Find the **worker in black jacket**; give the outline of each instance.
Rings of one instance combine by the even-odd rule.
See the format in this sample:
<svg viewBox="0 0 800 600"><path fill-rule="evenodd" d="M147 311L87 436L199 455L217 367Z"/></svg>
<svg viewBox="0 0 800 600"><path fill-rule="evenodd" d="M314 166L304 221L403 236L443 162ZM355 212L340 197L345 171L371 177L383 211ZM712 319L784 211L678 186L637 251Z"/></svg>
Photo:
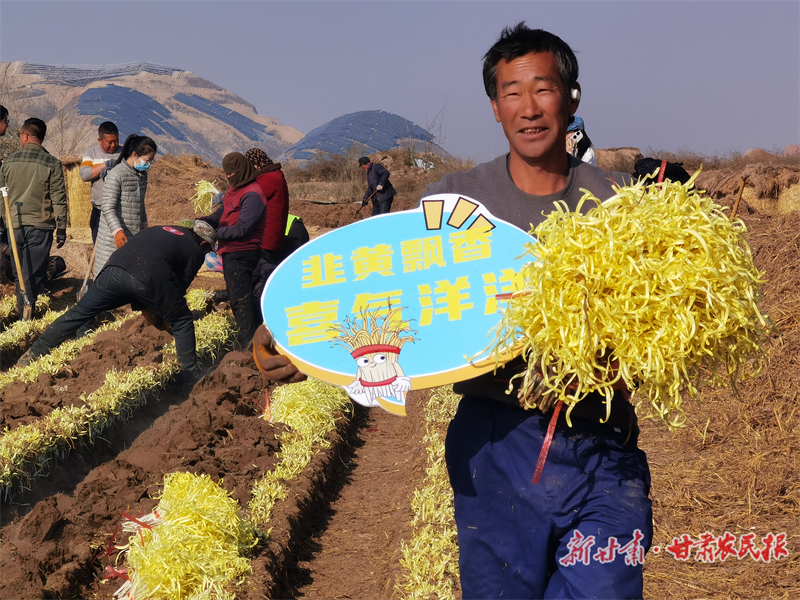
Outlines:
<svg viewBox="0 0 800 600"><path fill-rule="evenodd" d="M91 287L80 301L51 325L16 364L23 365L47 353L75 334L87 323L91 323L98 314L130 303L138 308L143 307L143 313L152 324L162 320L169 326L175 339L178 361L183 371L181 378L186 381L196 381L200 374L196 356L196 341L192 316L184 297L189 286L216 241L216 233L213 227L203 221L196 221L193 229L177 226L156 226L145 229L130 238L127 243L113 253Z"/></svg>
<svg viewBox="0 0 800 600"><path fill-rule="evenodd" d="M372 216L390 212L392 202L396 192L389 180L390 174L388 170L376 163L372 163L368 157L364 156L359 159L359 165L366 173L368 186L364 196L364 205L372 196L373 204Z"/></svg>

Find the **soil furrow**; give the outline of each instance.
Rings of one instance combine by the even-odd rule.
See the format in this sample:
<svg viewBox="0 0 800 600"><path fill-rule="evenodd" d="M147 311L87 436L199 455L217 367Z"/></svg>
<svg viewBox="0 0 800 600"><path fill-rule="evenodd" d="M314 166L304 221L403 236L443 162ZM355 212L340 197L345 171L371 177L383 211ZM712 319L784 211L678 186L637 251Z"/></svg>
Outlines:
<svg viewBox="0 0 800 600"><path fill-rule="evenodd" d="M78 357L54 377L43 373L34 383L12 382L0 390L3 411L0 417L0 429L12 430L18 426L42 418L58 407L84 405L83 396L87 396L104 384L106 373L112 369L130 370L138 366L146 366L162 362L162 348L173 340L172 335L147 324L143 317L139 316L122 325L119 331L109 331L98 334L93 343L82 350Z"/></svg>
<svg viewBox="0 0 800 600"><path fill-rule="evenodd" d="M423 411L428 392L411 392L407 407L408 415L405 419L391 415L377 408L370 410L366 427L360 433L358 443L347 466L346 483L336 497L307 525L311 533L304 543L298 545L285 578L273 590L272 598L390 598L399 569L401 542L410 536L411 501L414 491L424 476L425 455L422 440L424 434Z"/></svg>
<svg viewBox="0 0 800 600"><path fill-rule="evenodd" d="M38 502L24 519L1 530L0 565L3 575L0 585L0 598L80 597L110 597L117 585L101 584L99 578L109 559L95 560L100 549L105 549L120 519L120 509L134 515L150 512L157 502L149 496L159 491L165 473L180 470L209 475L216 480L224 477L223 484L243 506L249 501L249 490L255 478L274 466L279 445L275 437L282 429L256 417L255 407L267 383L254 367L248 353L230 353L223 359L220 367L196 386L189 400L172 408L135 440L130 449L121 453L113 460L93 469L71 494L58 494Z"/></svg>

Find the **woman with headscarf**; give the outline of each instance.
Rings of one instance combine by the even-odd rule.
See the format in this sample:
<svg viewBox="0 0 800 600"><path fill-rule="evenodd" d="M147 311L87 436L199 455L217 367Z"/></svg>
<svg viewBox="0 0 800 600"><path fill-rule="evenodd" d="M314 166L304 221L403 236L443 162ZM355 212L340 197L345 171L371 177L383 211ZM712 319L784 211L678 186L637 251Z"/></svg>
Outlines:
<svg viewBox="0 0 800 600"><path fill-rule="evenodd" d="M281 169L281 163L274 163L263 150L255 147L246 152L245 156L256 170L256 181L261 188L266 200L266 221L263 240L261 246L261 259L258 266L254 290L254 296L258 300L269 275L281 261L283 257L283 250L286 233L289 207L289 194L287 182Z"/></svg>
<svg viewBox="0 0 800 600"><path fill-rule="evenodd" d="M260 186L256 182L256 171L242 153L234 152L224 156L222 165L230 186L224 195L222 205L212 214L202 219L217 230L218 252L222 256L223 272L238 330L237 343L243 350L249 343L255 330L261 321L258 301L252 295L254 273L260 258L266 222L266 200Z"/></svg>

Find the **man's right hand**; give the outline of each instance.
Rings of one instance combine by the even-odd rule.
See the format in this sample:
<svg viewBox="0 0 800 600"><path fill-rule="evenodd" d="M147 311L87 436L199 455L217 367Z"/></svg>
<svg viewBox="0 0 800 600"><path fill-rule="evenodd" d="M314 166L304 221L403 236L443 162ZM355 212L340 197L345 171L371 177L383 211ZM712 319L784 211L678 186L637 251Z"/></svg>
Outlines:
<svg viewBox="0 0 800 600"><path fill-rule="evenodd" d="M128 239L123 230L119 230L115 235L115 244L117 248L120 248L127 243Z"/></svg>
<svg viewBox="0 0 800 600"><path fill-rule="evenodd" d="M254 359L259 370L267 376L270 380L285 384L302 382L306 380L307 376L298 370L288 357L278 354L274 347L273 337L269 330L262 323L256 331L253 338L253 351Z"/></svg>

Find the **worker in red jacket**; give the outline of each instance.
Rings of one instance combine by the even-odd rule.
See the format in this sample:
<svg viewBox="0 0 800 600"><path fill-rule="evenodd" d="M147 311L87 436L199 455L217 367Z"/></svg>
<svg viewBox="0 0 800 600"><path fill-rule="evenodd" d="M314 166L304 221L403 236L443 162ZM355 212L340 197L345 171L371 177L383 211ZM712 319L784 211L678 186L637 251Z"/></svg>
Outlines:
<svg viewBox="0 0 800 600"><path fill-rule="evenodd" d="M258 148L252 148L244 154L256 171L256 183L260 186L266 200L266 219L264 233L261 248L261 257L258 263L254 277L254 299L258 301L267 279L271 273L281 261L284 255L284 245L286 234L289 209L289 194L287 182L281 169L281 163L276 163L262 150Z"/></svg>
<svg viewBox="0 0 800 600"><path fill-rule="evenodd" d="M218 241L218 253L222 256L224 276L238 330L237 343L241 350L248 345L255 330L261 321L258 302L253 295L253 286L256 269L260 259L265 236L267 209L266 198L260 185L256 182L257 172L243 154L236 152L224 155L222 165L230 185L223 198L223 202L213 214L201 219L216 229Z"/></svg>

